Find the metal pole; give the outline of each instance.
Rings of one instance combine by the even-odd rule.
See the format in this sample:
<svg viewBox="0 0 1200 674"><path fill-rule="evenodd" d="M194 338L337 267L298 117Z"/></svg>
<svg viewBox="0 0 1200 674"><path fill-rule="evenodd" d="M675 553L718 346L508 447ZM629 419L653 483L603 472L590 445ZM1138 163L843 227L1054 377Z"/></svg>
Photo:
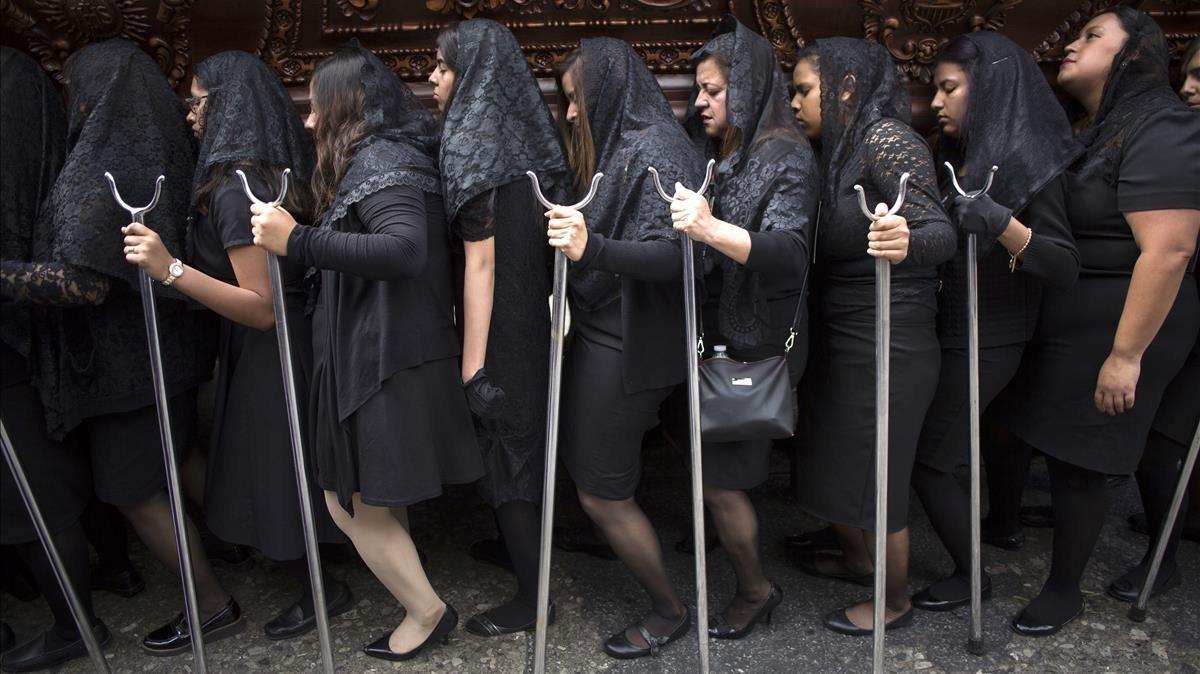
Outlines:
<svg viewBox="0 0 1200 674"><path fill-rule="evenodd" d="M1197 455L1200 450L1200 425L1198 425L1179 475L1168 513L1158 533L1150 566L1147 576L1136 603L1129 610L1129 618L1136 622L1143 622L1146 618L1149 597L1162 563L1169 537L1172 533L1197 460Z"/></svg>
<svg viewBox="0 0 1200 674"><path fill-rule="evenodd" d="M541 674L545 673L545 653L548 623L549 599L549 586L557 460L562 360L565 335L568 260L561 250L556 250L555 255L551 317L551 345L547 407L546 442L546 459L543 492L536 621L535 628L534 673ZM597 173L593 178L589 191L583 200L569 207L576 210L583 208L594 198L603 173ZM537 176L531 171L527 171L535 196L548 210L558 207L547 200L541 191Z"/></svg>
<svg viewBox="0 0 1200 674"><path fill-rule="evenodd" d="M101 648L93 631L90 617L86 613L74 587L44 519L5 426L0 420L0 448L9 467L19 492L34 525L38 537L49 560L59 586L68 602L77 628L95 668L99 672L106 674L110 671Z"/></svg>
<svg viewBox="0 0 1200 674"><path fill-rule="evenodd" d="M198 674L204 674L207 670L197 598L179 475L172 434L153 289L149 277L139 267L138 278L151 365L153 385L167 480L167 487L173 524L175 528L177 553L180 561L181 578L195 668ZM119 206L129 212L133 222L144 225L144 215L157 205L164 176L160 175L156 181L154 196L148 205L141 207L130 206L121 197L111 172L104 172L113 196Z"/></svg>
<svg viewBox="0 0 1200 674"><path fill-rule="evenodd" d="M976 233L969 233L967 243L967 276L969 423L970 504L969 515L971 519L970 562L970 621L967 651L980 656L985 652L982 630L981 498L980 469L981 462L980 441L979 349L978 320L978 266ZM974 192L966 192L958 182L956 172L950 163L946 162L953 186L959 195L973 199L984 195L989 191L998 167L992 165L983 188Z"/></svg>
<svg viewBox="0 0 1200 674"><path fill-rule="evenodd" d="M284 393L305 543L308 570L314 603L314 608L323 672L334 674L334 664L327 606L309 485L307 464L302 436L289 327L287 320L286 300L278 256L268 251L268 270ZM290 168L284 170L281 176L281 189L275 201L265 202L255 196L251 190L244 172L240 169L236 170L246 195L252 203L272 208L282 203L288 191Z"/></svg>
<svg viewBox="0 0 1200 674"><path fill-rule="evenodd" d="M695 288L694 256L690 237L684 237L681 241L686 340L689 423L689 443L692 466L691 475L695 572L696 576L698 641L701 674L709 673L708 613L707 600L706 544L703 496L703 471L698 374L699 351L697 329L697 312ZM662 187L657 170L653 167L649 167L657 192L668 204L674 200ZM696 194L703 196L711 183L715 161L709 160L704 181Z"/></svg>
<svg viewBox="0 0 1200 674"><path fill-rule="evenodd" d="M875 442L876 470L874 552L873 644L873 673L880 674L884 671L886 657L885 646L886 618L885 612L888 502L888 478L890 362L891 306L891 263L883 258L876 258L875 274L876 292L875 356L876 362L876 437ZM861 210L873 222L895 214L903 204L910 173L905 172L901 177L897 200L889 210L885 204L879 204L874 212L868 208L863 187L855 185Z"/></svg>

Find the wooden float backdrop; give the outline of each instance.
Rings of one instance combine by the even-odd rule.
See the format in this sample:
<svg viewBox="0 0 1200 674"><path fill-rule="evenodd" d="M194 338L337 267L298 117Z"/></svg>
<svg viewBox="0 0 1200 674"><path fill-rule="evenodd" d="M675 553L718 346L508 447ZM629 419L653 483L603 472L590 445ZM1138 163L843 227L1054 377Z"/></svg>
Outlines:
<svg viewBox="0 0 1200 674"><path fill-rule="evenodd" d="M63 64L72 52L92 42L120 35L135 41L152 54L177 90L184 96L193 66L209 55L232 48L256 53L279 73L303 112L307 107L307 80L317 62L352 37L373 50L431 105L431 87L423 81L434 64L434 38L442 25L455 20L487 16L511 27L553 106L553 66L584 37L604 35L629 40L657 76L677 112L682 112L691 89L689 54L705 42L722 15L729 12L771 40L783 65L791 66L797 48L825 36L856 36L885 44L908 83L918 127L928 130L932 56L940 43L967 30L998 30L1029 50L1052 79L1065 46L1092 13L1117 3L1135 6L1156 17L1168 37L1176 64L1187 41L1200 34L1200 0L0 0L0 43L30 52L59 82Z"/></svg>

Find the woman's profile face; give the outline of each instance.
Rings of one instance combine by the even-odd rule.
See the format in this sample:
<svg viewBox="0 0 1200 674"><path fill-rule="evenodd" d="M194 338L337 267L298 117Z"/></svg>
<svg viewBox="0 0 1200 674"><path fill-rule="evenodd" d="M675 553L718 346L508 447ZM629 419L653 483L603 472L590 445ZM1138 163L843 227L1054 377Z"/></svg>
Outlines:
<svg viewBox="0 0 1200 674"><path fill-rule="evenodd" d="M1078 100L1083 100L1093 93L1102 90L1108 78L1114 59L1124 46L1129 36L1123 28L1116 14L1109 12L1095 17L1086 24L1077 39L1068 45L1056 81L1070 94Z"/></svg>
<svg viewBox="0 0 1200 674"><path fill-rule="evenodd" d="M820 101L821 95L821 85L819 72L810 58L801 58L794 67L792 75L792 85L793 93L790 104L795 118L802 128L807 138L811 140L820 140L822 121Z"/></svg>
<svg viewBox="0 0 1200 674"><path fill-rule="evenodd" d="M310 82L309 93L310 110L305 119L304 127L311 132L315 131L318 119L318 107L315 93L316 89L314 83Z"/></svg>
<svg viewBox="0 0 1200 674"><path fill-rule="evenodd" d="M579 107L577 101L577 96L576 83L570 69L561 76L561 85L565 96L567 100L567 108L565 114L565 118L568 123L573 126L577 125L579 114Z"/></svg>
<svg viewBox="0 0 1200 674"><path fill-rule="evenodd" d="M1200 112L1200 49L1192 57L1189 62L1183 65L1185 79L1180 91L1182 98L1192 111Z"/></svg>
<svg viewBox="0 0 1200 674"><path fill-rule="evenodd" d="M931 106L936 116L939 127L942 133L951 138L960 138L964 127L968 110L969 82L965 71L958 63L944 61L937 64L934 75L936 90Z"/></svg>
<svg viewBox="0 0 1200 674"><path fill-rule="evenodd" d="M726 98L728 82L715 58L708 56L697 65L696 80L698 90L695 105L707 136L716 138L722 136L728 128Z"/></svg>
<svg viewBox="0 0 1200 674"><path fill-rule="evenodd" d="M439 111L443 112L453 90L455 79L455 73L446 63L442 52L439 48L436 53L436 64L427 80L434 86L433 95L437 104Z"/></svg>
<svg viewBox="0 0 1200 674"><path fill-rule="evenodd" d="M204 113L207 103L209 92L197 78L193 76L190 87L190 95L186 102L188 106L187 121L196 137L200 138L203 134L204 122Z"/></svg>

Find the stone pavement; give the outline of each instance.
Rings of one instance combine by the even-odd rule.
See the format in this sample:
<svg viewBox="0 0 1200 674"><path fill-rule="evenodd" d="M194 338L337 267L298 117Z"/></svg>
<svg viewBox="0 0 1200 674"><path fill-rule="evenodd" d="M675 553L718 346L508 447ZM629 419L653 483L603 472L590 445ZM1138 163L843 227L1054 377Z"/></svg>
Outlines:
<svg viewBox="0 0 1200 674"><path fill-rule="evenodd" d="M968 612L918 613L913 627L888 634L889 670L903 672L1197 672L1200 667L1200 545L1184 541L1179 554L1185 584L1151 604L1149 621L1137 625L1126 618L1127 607L1103 593L1109 581L1139 559L1147 538L1129 531L1124 518L1139 507L1133 481L1114 491L1114 505L1083 585L1087 596L1085 615L1053 638L1035 640L1015 637L1006 622L1039 589L1047 570L1050 530L1029 529L1027 546L1016 554L984 546L985 564L995 583L995 598L984 604L987 654L979 658L965 653ZM799 511L788 491L786 463L777 455L771 481L752 493L761 517L768 573L784 587L784 600L771 625L738 642L713 642L711 650L712 672L869 672L872 641L833 634L822 627L819 619L830 610L866 597L867 589L802 575L777 544L785 534L820 525ZM620 564L556 550L553 581L559 616L549 635L548 672L696 672L695 634L665 649L660 658L630 662L614 661L599 651L602 640L638 617L647 602ZM531 634L484 640L459 629L449 641L406 663L386 663L361 655L360 647L396 625L403 612L358 560L333 566L333 572L350 583L357 597L356 609L332 621L336 660L340 672L521 672L530 670ZM492 518L470 488L455 488L439 499L413 509L412 520L418 544L428 554L431 582L464 617L508 597L511 579L499 569L475 562L464 553L469 542L492 533ZM218 572L244 608L247 626L241 634L208 646L210 672L314 672L319 658L315 634L284 642L271 642L261 635L262 624L291 601L295 588L282 573L261 558L250 572ZM179 611L180 595L170 576L134 543L135 562L147 580L148 590L129 600L97 593L97 610L114 634L106 653L114 672L192 672L190 654L161 660L141 653L139 639ZM647 472L639 498L660 532L669 569L682 594L694 596L691 557L674 551L674 543L689 531L687 480L674 454L659 446L648 450ZM913 498L911 588L914 592L947 571L950 563ZM23 642L50 621L40 601L24 603L4 594L1 612ZM733 578L723 552L709 554L710 606L717 610L731 594ZM1038 461L1025 503L1049 503L1045 473ZM584 521L573 498L560 500L560 519L572 525ZM79 660L62 671L90 672L87 660Z"/></svg>

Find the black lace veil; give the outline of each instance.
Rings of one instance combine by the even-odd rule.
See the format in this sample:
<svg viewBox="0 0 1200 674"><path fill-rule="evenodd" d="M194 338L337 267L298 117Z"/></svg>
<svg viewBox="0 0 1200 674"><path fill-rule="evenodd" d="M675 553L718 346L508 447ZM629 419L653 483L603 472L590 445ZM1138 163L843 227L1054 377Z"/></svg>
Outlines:
<svg viewBox="0 0 1200 674"><path fill-rule="evenodd" d="M984 186L990 166L999 166L994 185L989 194L996 202L1018 212L1050 181L1078 157L1082 149L1074 140L1067 117L1033 58L1011 39L993 31L980 31L966 34L957 39L971 41L978 54L964 66L969 84L967 116L963 131L957 139L942 134L939 144L941 161L949 161L962 172L959 183L970 191ZM953 194L944 166L937 167L943 194Z"/></svg>
<svg viewBox="0 0 1200 674"><path fill-rule="evenodd" d="M474 19L458 24L458 52L453 58L455 69L454 89L443 119L439 159L448 218L453 220L462 206L481 193L525 177L525 172L532 170L538 175L544 194L556 201L564 201L567 179L566 158L554 119L544 102L537 82L514 36L504 25L488 19Z"/></svg>

